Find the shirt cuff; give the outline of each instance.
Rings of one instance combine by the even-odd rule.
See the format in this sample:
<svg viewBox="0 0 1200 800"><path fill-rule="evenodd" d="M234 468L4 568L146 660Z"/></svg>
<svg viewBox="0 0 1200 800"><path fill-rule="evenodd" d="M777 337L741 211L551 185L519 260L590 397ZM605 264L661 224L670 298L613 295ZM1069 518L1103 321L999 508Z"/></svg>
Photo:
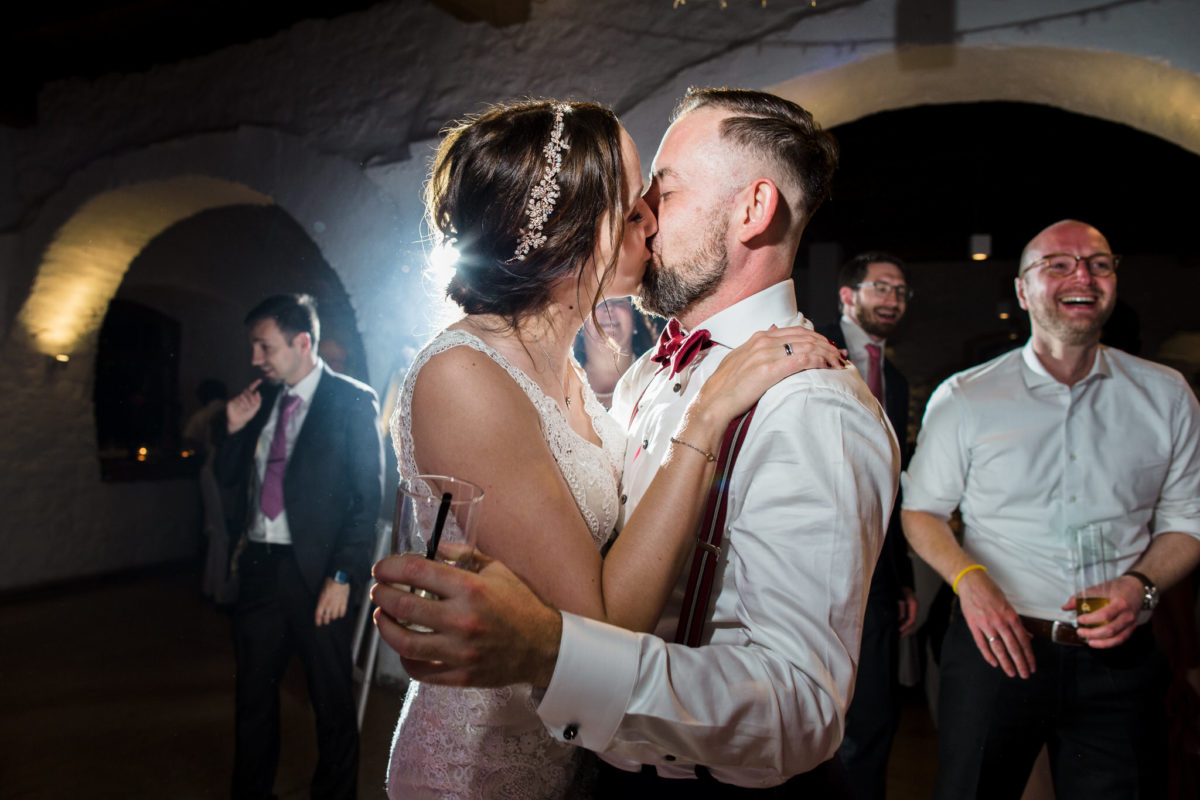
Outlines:
<svg viewBox="0 0 1200 800"><path fill-rule="evenodd" d="M612 740L623 717L635 685L639 666L640 634L562 611L562 630L558 657L551 680L536 711L552 737L597 752L603 752Z"/></svg>

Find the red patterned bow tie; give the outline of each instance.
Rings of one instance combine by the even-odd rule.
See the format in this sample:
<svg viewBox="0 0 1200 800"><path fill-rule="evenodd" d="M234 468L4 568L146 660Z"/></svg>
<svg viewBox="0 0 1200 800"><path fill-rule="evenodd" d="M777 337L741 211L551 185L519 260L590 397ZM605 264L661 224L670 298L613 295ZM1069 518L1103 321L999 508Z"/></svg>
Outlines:
<svg viewBox="0 0 1200 800"><path fill-rule="evenodd" d="M699 353L712 346L711 336L707 330L702 328L685 335L677 319L671 318L660 337L657 350L651 360L665 367L670 366L669 377L673 377L689 365Z"/></svg>

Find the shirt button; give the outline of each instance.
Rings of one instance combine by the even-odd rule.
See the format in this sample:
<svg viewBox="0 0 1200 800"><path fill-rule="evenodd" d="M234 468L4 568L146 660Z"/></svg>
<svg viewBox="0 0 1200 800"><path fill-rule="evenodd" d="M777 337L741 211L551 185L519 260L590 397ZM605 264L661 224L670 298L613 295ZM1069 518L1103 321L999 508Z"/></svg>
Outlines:
<svg viewBox="0 0 1200 800"><path fill-rule="evenodd" d="M1077 457L1073 454L1069 454L1069 459L1071 462L1075 462Z"/></svg>
<svg viewBox="0 0 1200 800"><path fill-rule="evenodd" d="M568 741L574 740L578 734L578 724L570 724L563 730L563 738Z"/></svg>
<svg viewBox="0 0 1200 800"><path fill-rule="evenodd" d="M644 439L641 444L641 447L643 450L648 449L649 443L648 439Z"/></svg>
<svg viewBox="0 0 1200 800"><path fill-rule="evenodd" d="M1068 497L1068 502L1073 503L1076 501L1076 497L1072 495Z"/></svg>
<svg viewBox="0 0 1200 800"><path fill-rule="evenodd" d="M623 494L620 497L620 502L622 505L626 504L627 500L627 495Z"/></svg>
<svg viewBox="0 0 1200 800"><path fill-rule="evenodd" d="M680 392L682 387L681 383L678 382L673 385L672 390L676 393Z"/></svg>
<svg viewBox="0 0 1200 800"><path fill-rule="evenodd" d="M670 762L676 761L676 757L673 755L668 754L664 756L664 760Z"/></svg>

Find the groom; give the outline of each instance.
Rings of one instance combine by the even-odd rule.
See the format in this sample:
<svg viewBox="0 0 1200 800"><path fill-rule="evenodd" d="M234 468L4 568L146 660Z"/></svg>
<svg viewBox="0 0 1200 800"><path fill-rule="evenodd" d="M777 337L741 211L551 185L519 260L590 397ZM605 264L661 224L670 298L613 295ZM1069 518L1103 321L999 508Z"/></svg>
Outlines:
<svg viewBox="0 0 1200 800"><path fill-rule="evenodd" d="M899 466L898 445L887 420L856 371L806 370L769 389L749 416L742 443L724 485L728 488L719 545L704 545L715 568L708 598L675 592L654 635L637 634L547 607L504 566L488 559L476 574L415 559L391 558L376 564L377 625L413 678L436 683L492 686L526 681L545 690L537 711L553 736L600 753L609 765L601 781L607 797L739 797L747 786L766 798L802 791L828 797L839 784L828 762L837 750L853 685L867 591L894 496ZM725 354L763 327L801 324L789 278L802 230L827 193L837 157L836 143L799 106L763 92L694 89L682 102L655 158L647 200L659 219L652 264L644 279L642 305L711 341L694 360L648 354L624 377L614 400L613 415L630 426L622 492L628 517L665 455L683 412ZM678 622L685 601L700 608L693 647ZM391 588L389 582L421 586L444 599L433 603ZM396 624L397 618L427 625L436 632L417 635Z"/></svg>

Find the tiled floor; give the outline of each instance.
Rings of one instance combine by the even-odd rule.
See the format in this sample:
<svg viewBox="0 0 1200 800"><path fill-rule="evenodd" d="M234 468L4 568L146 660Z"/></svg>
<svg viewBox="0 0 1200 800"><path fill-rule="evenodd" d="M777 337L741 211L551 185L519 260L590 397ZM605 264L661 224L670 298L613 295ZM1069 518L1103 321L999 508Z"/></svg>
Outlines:
<svg viewBox="0 0 1200 800"><path fill-rule="evenodd" d="M176 800L226 797L232 755L233 661L226 616L200 597L198 575L190 569L175 568L0 599L0 797L10 800L137 798ZM282 800L305 797L316 748L302 674L295 662L284 683L282 761L275 789ZM889 771L890 800L927 798L932 781L935 734L923 704L907 704ZM374 687L363 726L359 797L372 800L385 797L382 787L392 729L402 700L397 688Z"/></svg>

